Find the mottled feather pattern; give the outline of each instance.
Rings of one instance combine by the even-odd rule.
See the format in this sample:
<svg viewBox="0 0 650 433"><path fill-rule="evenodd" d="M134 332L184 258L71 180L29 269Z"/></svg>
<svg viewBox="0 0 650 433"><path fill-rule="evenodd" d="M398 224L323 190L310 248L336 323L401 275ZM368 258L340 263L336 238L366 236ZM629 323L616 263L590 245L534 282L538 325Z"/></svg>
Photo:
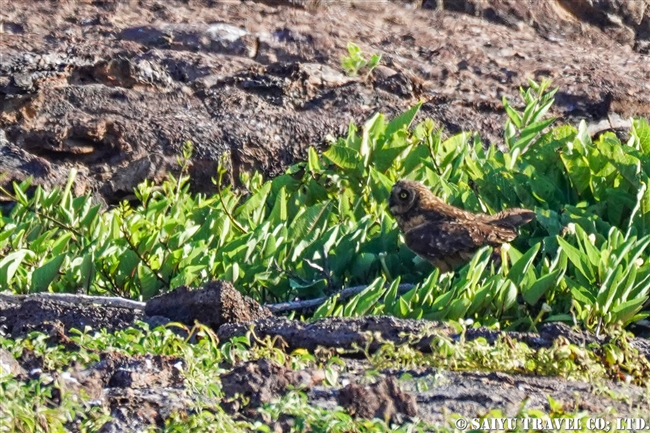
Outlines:
<svg viewBox="0 0 650 433"><path fill-rule="evenodd" d="M494 215L476 214L449 205L433 194L425 185L415 181L401 180L393 186L389 202L389 208L405 238L406 245L413 251L430 262L444 272L448 272L469 261L477 250L486 245L497 248L504 243L513 241L517 236L518 227L532 221L536 215L530 210L516 208L505 210Z"/></svg>

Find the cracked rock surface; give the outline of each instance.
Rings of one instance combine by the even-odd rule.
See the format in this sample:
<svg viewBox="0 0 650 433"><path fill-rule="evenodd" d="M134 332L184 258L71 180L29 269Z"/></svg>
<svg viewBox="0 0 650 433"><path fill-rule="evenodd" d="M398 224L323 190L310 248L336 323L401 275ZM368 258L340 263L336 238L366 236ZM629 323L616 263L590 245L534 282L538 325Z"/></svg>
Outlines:
<svg viewBox="0 0 650 433"><path fill-rule="evenodd" d="M186 139L195 143L191 172L195 189L210 192L218 156L227 151L235 180L240 170L257 169L270 176L280 173L289 164L304 157L310 144L322 149L328 136L342 135L351 121L360 124L378 111L392 117L421 99L425 101L420 117L432 117L450 134L463 130L478 131L485 142L500 145L505 114L500 103L503 95L513 101L528 79L552 78L559 90L554 113L562 123L587 119L592 131L625 128L629 115L648 116L650 109L647 99L650 65L646 60L650 37L648 2L551 0L546 3L508 0L336 2L297 0L223 2L142 0L93 2L7 2L0 12L0 170L5 184L32 176L39 185L63 185L72 166L79 170L75 193L95 192L111 203L132 194L133 187L145 179L160 181L167 172L177 170L176 157ZM339 66L349 41L357 43L366 54L379 53L383 58L374 73L348 77Z"/></svg>
<svg viewBox="0 0 650 433"><path fill-rule="evenodd" d="M246 298L233 296L236 291L230 284L216 281L196 290L178 289L154 300L144 310L91 303L82 297L63 301L38 295L0 297L0 335L16 339L34 330L46 333L46 344L70 352L78 352L81 348L72 328L83 329L87 324L89 336L101 328L107 332L139 326L138 321L163 324L172 319L192 323L199 318L216 331L218 341L225 344L248 335L252 344L266 345L267 354L306 350L318 357L336 355L340 362L331 365L337 378L334 384L327 382L327 365L278 363L278 357L244 360L231 365L226 362L215 362L212 368L221 370L219 379L224 399L213 399L197 393L187 382L189 358L151 353L128 355L109 349L92 351L99 361L83 366L73 364L50 370L47 361L34 350L24 349L20 355L0 350L0 374L8 374L20 381L41 380L44 386L52 389L53 402L59 404L62 393L72 393L90 404L103 406L112 415L101 431L141 431L149 426L162 426L173 413L189 415L198 402L214 410L224 410L235 419L269 423L256 409L297 389L306 395L310 405L333 411L339 404L353 417L390 419L399 424L415 416L428 422L443 424L449 421L448 414L455 413L471 419L498 407L508 417L518 416L522 409L551 411L548 395L568 413L586 411L592 416L638 417L647 406L647 389L642 386L604 380L594 384L560 377L526 374L521 365L511 364L516 371L455 371L422 363L397 362L383 346L392 344L409 352L416 349L422 362L432 355L432 345L442 339L450 342L478 340L487 350L501 338L512 344L521 342L532 348L551 348L556 344L573 344L580 347L609 340L557 323L542 324L537 332L508 332L479 328L468 329L462 336L449 324L381 316L349 318L326 318L310 322L270 316L263 307ZM631 338L628 343L646 358L650 357L646 338ZM297 420L289 416L275 421L274 430L288 431ZM189 338L188 333L177 326L171 326L183 340ZM213 311L211 322L208 310Z"/></svg>

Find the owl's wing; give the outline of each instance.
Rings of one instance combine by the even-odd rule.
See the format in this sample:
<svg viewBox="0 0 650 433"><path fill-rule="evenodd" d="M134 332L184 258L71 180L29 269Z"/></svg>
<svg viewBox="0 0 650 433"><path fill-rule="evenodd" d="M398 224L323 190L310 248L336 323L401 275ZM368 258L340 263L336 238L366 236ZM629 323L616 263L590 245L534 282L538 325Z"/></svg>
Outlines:
<svg viewBox="0 0 650 433"><path fill-rule="evenodd" d="M404 233L407 246L417 254L430 261L444 272L452 269L470 260L477 249L485 245L497 246L504 242L495 232L493 227L478 221L438 221L424 223Z"/></svg>

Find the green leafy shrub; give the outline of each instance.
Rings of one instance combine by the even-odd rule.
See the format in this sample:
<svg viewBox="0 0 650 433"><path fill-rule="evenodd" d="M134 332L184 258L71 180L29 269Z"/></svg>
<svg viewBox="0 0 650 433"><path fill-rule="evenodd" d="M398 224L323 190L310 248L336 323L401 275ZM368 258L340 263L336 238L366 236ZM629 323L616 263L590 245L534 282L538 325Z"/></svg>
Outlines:
<svg viewBox="0 0 650 433"><path fill-rule="evenodd" d="M291 166L285 174L265 182L259 173L243 174L241 180L248 193L241 195L221 181L226 171L220 166L217 178L219 193L212 197L188 193L188 177L170 178L159 187L144 183L137 188L138 207L125 204L103 213L90 196L74 197L71 191L73 175L65 188L46 192L39 187L28 197L29 181L13 187L14 208L0 220L0 287L20 293L40 291L77 291L145 299L181 284L198 285L214 277L231 281L243 292L263 302L322 296L347 286L368 285L367 289L344 303L333 297L316 312L316 316L334 315L389 314L404 317L453 320L472 318L485 325L498 323L515 328L533 328L539 320L578 320L588 326L626 324L642 317L641 308L648 297L650 270L646 248L650 242L650 196L647 188L650 171L650 125L637 119L626 144L609 132L592 141L583 122L577 129L568 125L551 128L552 120L543 118L554 100L548 82L532 83L530 89L520 91L524 105L519 109L504 100L506 113L505 140L509 153L483 144L477 134L463 133L446 138L430 119L412 126L419 104L389 122L379 113L368 120L360 130L351 124L347 136L333 140L322 154L311 148L305 161ZM525 207L536 210L537 221L525 227L517 241L502 252L510 258L495 270L487 248L478 252L470 263L455 274L440 274L406 248L387 209L387 197L394 182L401 177L422 181L449 203L476 212L493 213L508 207ZM181 163L184 168L192 150L187 146ZM414 285L407 293L400 292L400 282Z"/></svg>

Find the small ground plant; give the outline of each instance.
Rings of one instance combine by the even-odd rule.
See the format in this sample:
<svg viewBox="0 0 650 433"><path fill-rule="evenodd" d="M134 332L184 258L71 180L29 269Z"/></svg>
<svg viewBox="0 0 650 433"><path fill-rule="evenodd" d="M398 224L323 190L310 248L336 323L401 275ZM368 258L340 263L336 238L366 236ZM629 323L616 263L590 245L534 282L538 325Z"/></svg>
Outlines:
<svg viewBox="0 0 650 433"><path fill-rule="evenodd" d="M340 407L320 407L310 403L304 390L290 390L278 399L246 412L246 416L228 414L218 405L225 397L220 377L242 362L268 359L293 370L316 368L324 370L327 378L321 386L333 389L343 386L346 380L339 373L356 373L358 381L364 380L358 369L362 364L367 378L387 371L399 374L402 383L410 382L425 393L440 372L485 370L515 374L531 374L587 381L596 389L612 387L605 379L628 380L638 384L646 384L650 373L650 363L630 347L627 336L620 334L604 345L577 346L564 339L557 340L551 347L533 349L504 335L491 345L484 337L467 341L462 330L458 342L441 336L432 340L430 353L419 352L410 345L383 344L375 353L367 353L367 361L352 360L349 365L334 353L316 356L302 349L287 354L269 338L263 340L251 335L220 342L212 330L202 325L188 328L176 323L154 329L141 322L134 327L114 332L83 330L71 330L67 344L52 344L51 335L35 332L13 340L0 337L0 347L18 359L27 352L43 360L43 374L35 374L25 381L0 370L0 432L28 432L103 431L102 426L111 420L111 410L84 396L67 391L61 379L65 370L93 367L108 353L134 356L161 355L181 358L185 392L194 402L184 409L164 416L164 425L151 426L151 432L226 432L273 431L268 424L290 417L294 422L291 431L338 432L434 431L451 432L457 415L450 414L447 418L449 425L434 426L415 418L399 426L377 419L370 420L356 419ZM522 407L521 418L551 418L596 415L582 411L576 415L568 402L554 402L549 395L549 413ZM485 418L506 416L493 409ZM420 373L421 380L415 380L411 373ZM425 378L421 376L422 370L432 372ZM184 331L182 336L177 332L179 327Z"/></svg>
<svg viewBox="0 0 650 433"><path fill-rule="evenodd" d="M347 45L348 55L343 57L341 61L341 66L348 75L355 76L364 71L368 74L370 74L374 68L378 65L381 60L381 55L376 53L371 55L369 59L364 56L362 51L359 46L351 42Z"/></svg>

